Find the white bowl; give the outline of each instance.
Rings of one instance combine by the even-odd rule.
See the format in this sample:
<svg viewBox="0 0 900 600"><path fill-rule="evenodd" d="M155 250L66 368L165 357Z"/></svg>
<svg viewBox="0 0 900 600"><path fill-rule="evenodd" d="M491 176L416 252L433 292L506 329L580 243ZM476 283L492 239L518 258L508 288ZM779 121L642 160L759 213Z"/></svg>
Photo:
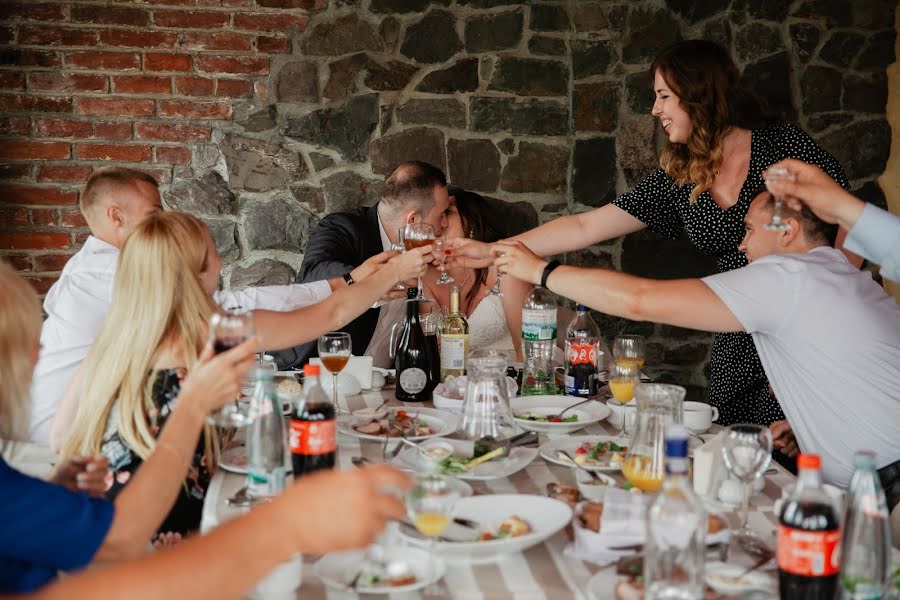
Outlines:
<svg viewBox="0 0 900 600"><path fill-rule="evenodd" d="M581 429L588 425L604 420L609 416L611 409L601 402L593 401L572 410L563 417L569 416L573 413L579 417L578 421L557 423L533 421L515 417L515 421L522 429L552 435L560 435L572 433ZM584 400L583 398L560 395L537 395L512 398L510 404L514 416L527 412L546 415L557 414L567 408Z"/></svg>
<svg viewBox="0 0 900 600"><path fill-rule="evenodd" d="M378 407L368 407L356 410L352 413L354 417L365 420L380 419L386 416L388 411L386 406L382 406Z"/></svg>
<svg viewBox="0 0 900 600"><path fill-rule="evenodd" d="M427 586L443 577L445 569L443 562L439 560L431 561L427 551L418 548L397 546L383 549L381 558L386 561L400 560L408 564L417 579L415 583L403 586L375 586L371 587L360 581L356 592L368 594L390 594L413 591ZM313 572L328 587L344 591L367 559L364 549L335 554L328 554L315 564Z"/></svg>
<svg viewBox="0 0 900 600"><path fill-rule="evenodd" d="M616 481L612 477L600 472L594 472L604 483L595 482L588 473L580 469L576 469L576 476L577 486L583 498L587 500L602 500L609 488L616 486Z"/></svg>

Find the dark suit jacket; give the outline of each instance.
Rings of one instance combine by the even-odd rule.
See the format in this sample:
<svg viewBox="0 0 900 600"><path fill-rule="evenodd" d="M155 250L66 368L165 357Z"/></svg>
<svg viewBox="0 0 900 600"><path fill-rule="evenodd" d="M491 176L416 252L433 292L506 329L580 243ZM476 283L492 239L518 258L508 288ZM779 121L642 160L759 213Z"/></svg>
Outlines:
<svg viewBox="0 0 900 600"><path fill-rule="evenodd" d="M349 272L369 258L383 251L376 206L364 207L345 212L335 213L325 216L315 228L306 247L303 260L295 282L304 283L334 278ZM375 329L380 309L375 308L368 310L341 330L351 334L354 355L362 355L368 346ZM275 353L276 359L281 368L299 366L308 362L309 358L317 355L317 340L294 348Z"/></svg>

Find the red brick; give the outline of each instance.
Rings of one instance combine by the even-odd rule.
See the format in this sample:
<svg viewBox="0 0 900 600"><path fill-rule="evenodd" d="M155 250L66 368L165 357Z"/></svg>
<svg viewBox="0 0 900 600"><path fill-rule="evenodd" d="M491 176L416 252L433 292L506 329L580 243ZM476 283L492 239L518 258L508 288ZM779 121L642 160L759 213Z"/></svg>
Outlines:
<svg viewBox="0 0 900 600"><path fill-rule="evenodd" d="M2 95L0 98L0 113L5 112L49 112L66 113L72 111L72 99L67 97L30 96L16 95Z"/></svg>
<svg viewBox="0 0 900 600"><path fill-rule="evenodd" d="M39 255L33 257L34 271L41 272L50 272L61 271L72 255L70 254L49 254L47 255ZM75 211L80 217L80 211ZM86 225L78 225L81 227Z"/></svg>
<svg viewBox="0 0 900 600"><path fill-rule="evenodd" d="M9 207L0 207L0 224L5 227L27 226L29 223L29 212L27 208Z"/></svg>
<svg viewBox="0 0 900 600"><path fill-rule="evenodd" d="M117 93L156 94L170 94L172 90L171 78L167 77L139 76L118 76L113 78L114 90Z"/></svg>
<svg viewBox="0 0 900 600"><path fill-rule="evenodd" d="M75 245L81 245L85 243L90 235L89 231L85 232L77 233L75 237Z"/></svg>
<svg viewBox="0 0 900 600"><path fill-rule="evenodd" d="M0 51L0 64L4 65L25 66L40 66L47 67L58 66L62 64L62 57L61 53L53 51L40 51L31 49L7 48Z"/></svg>
<svg viewBox="0 0 900 600"><path fill-rule="evenodd" d="M23 278L30 283L38 294L42 295L46 294L59 277L54 276L52 277L35 277L27 276Z"/></svg>
<svg viewBox="0 0 900 600"><path fill-rule="evenodd" d="M252 51L253 38L249 35L230 33L191 33L182 33L180 39L181 47L194 50L216 50L239 51Z"/></svg>
<svg viewBox="0 0 900 600"><path fill-rule="evenodd" d="M136 137L140 139L146 139L164 141L208 141L211 136L211 129L206 127L178 124L174 124L138 123L135 129Z"/></svg>
<svg viewBox="0 0 900 600"><path fill-rule="evenodd" d="M150 146L142 145L100 144L77 144L76 149L76 154L78 159L87 160L109 160L129 162L145 162L150 160L151 151Z"/></svg>
<svg viewBox="0 0 900 600"><path fill-rule="evenodd" d="M211 79L192 77L178 77L174 79L174 86L176 94L192 96L208 96L213 94L215 80Z"/></svg>
<svg viewBox="0 0 900 600"><path fill-rule="evenodd" d="M84 165L60 164L56 165L49 165L45 164L40 166L37 176L37 182L44 182L75 183L84 183L90 174L92 169L88 166Z"/></svg>
<svg viewBox="0 0 900 600"><path fill-rule="evenodd" d="M50 160L55 159L68 159L70 155L70 144L63 142L42 142L26 140L0 140L0 159L15 160L44 159Z"/></svg>
<svg viewBox="0 0 900 600"><path fill-rule="evenodd" d="M73 192L61 192L58 187L36 187L13 185L2 185L0 189L0 201L6 204L27 205L61 206L74 205L77 201L77 195Z"/></svg>
<svg viewBox="0 0 900 600"><path fill-rule="evenodd" d="M32 164L0 164L0 180L30 180L32 177Z"/></svg>
<svg viewBox="0 0 900 600"><path fill-rule="evenodd" d="M101 24L124 25L143 27L149 24L149 13L142 9L126 7L120 7L105 5L77 5L71 7L71 21L97 25Z"/></svg>
<svg viewBox="0 0 900 600"><path fill-rule="evenodd" d="M93 136L93 126L91 122L82 120L62 119L39 119L35 121L35 135L41 137L61 137L66 138L70 137L83 138L87 138Z"/></svg>
<svg viewBox="0 0 900 600"><path fill-rule="evenodd" d="M30 127L30 118L22 116L23 117L6 117L0 118L0 135L27 135Z"/></svg>
<svg viewBox="0 0 900 600"><path fill-rule="evenodd" d="M218 79L217 82L217 86L216 95L222 97L245 97L252 94L252 86L249 82L244 80Z"/></svg>
<svg viewBox="0 0 900 600"><path fill-rule="evenodd" d="M25 74L21 72L11 71L0 72L0 89L14 91L21 91L25 89Z"/></svg>
<svg viewBox="0 0 900 600"><path fill-rule="evenodd" d="M95 122L94 127L94 137L102 139L115 140L128 140L132 138L132 126L131 122L101 121L103 122Z"/></svg>
<svg viewBox="0 0 900 600"><path fill-rule="evenodd" d="M68 233L53 232L13 232L11 233L0 233L0 249L10 249L15 250L32 249L66 248L70 242L70 238Z"/></svg>
<svg viewBox="0 0 900 600"><path fill-rule="evenodd" d="M284 37L266 36L259 36L257 39L257 48L260 53L276 54L279 53L290 53L290 40Z"/></svg>
<svg viewBox="0 0 900 600"><path fill-rule="evenodd" d="M307 16L276 13L237 13L234 17L234 29L240 30L265 31L287 33L292 26L302 30L308 21Z"/></svg>
<svg viewBox="0 0 900 600"><path fill-rule="evenodd" d="M180 6L184 6L194 4L194 0L145 0L146 3L152 5L161 5Z"/></svg>
<svg viewBox="0 0 900 600"><path fill-rule="evenodd" d="M16 271L32 271L33 264L30 256L28 255L5 254L0 256L0 261L4 261L11 265Z"/></svg>
<svg viewBox="0 0 900 600"><path fill-rule="evenodd" d="M191 57L188 55L180 54L146 53L144 61L144 71L190 71L191 67Z"/></svg>
<svg viewBox="0 0 900 600"><path fill-rule="evenodd" d="M319 10L324 8L328 5L328 0L257 0L257 5L261 7L274 8L279 8L315 10Z"/></svg>
<svg viewBox="0 0 900 600"><path fill-rule="evenodd" d="M225 12L197 11L174 10L170 11L154 11L153 18L155 24L162 27L190 28L211 29L217 29L221 28L227 24L229 20L229 14Z"/></svg>
<svg viewBox="0 0 900 600"><path fill-rule="evenodd" d="M27 20L50 21L61 21L65 20L65 13L62 5L47 4L30 2L31 3L18 3L6 2L0 5L0 20Z"/></svg>
<svg viewBox="0 0 900 600"><path fill-rule="evenodd" d="M96 44L98 37L96 31L62 27L30 25L20 27L18 41L19 45L60 46L92 46Z"/></svg>
<svg viewBox="0 0 900 600"><path fill-rule="evenodd" d="M76 52L67 54L66 61L68 67L104 70L135 70L140 69L140 55L135 53L115 52Z"/></svg>
<svg viewBox="0 0 900 600"><path fill-rule="evenodd" d="M241 57L205 56L200 56L196 58L198 69L205 72L217 74L220 73L265 75L269 73L269 61L267 57L257 57L253 56Z"/></svg>
<svg viewBox="0 0 900 600"><path fill-rule="evenodd" d="M81 211L77 209L72 209L70 210L64 210L60 211L60 225L70 227L87 227L88 225Z"/></svg>
<svg viewBox="0 0 900 600"><path fill-rule="evenodd" d="M135 99L105 98L79 98L76 113L83 115L129 116L152 116L155 112L155 104L153 100Z"/></svg>
<svg viewBox="0 0 900 600"><path fill-rule="evenodd" d="M171 101L160 101L159 106L159 117L165 117L176 118L180 117L200 119L225 119L231 116L231 106L225 103L215 102Z"/></svg>
<svg viewBox="0 0 900 600"><path fill-rule="evenodd" d="M30 89L36 91L74 91L97 92L108 92L107 77L103 75L68 75L56 72L41 72L29 74Z"/></svg>
<svg viewBox="0 0 900 600"><path fill-rule="evenodd" d="M156 163L168 163L180 165L185 165L190 163L191 157L191 151L185 148L173 147L156 147Z"/></svg>
<svg viewBox="0 0 900 600"><path fill-rule="evenodd" d="M100 32L100 44L105 45L123 47L156 48L170 48L174 47L177 37L175 33L128 30L110 30Z"/></svg>
<svg viewBox="0 0 900 600"><path fill-rule="evenodd" d="M56 210L52 209L31 209L31 224L38 226L56 226L58 222L58 214Z"/></svg>

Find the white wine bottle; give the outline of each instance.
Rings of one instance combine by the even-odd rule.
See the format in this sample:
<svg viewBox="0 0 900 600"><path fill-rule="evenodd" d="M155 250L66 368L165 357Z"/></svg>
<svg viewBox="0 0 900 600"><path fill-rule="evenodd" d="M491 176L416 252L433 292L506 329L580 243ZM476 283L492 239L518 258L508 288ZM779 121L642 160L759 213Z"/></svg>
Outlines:
<svg viewBox="0 0 900 600"><path fill-rule="evenodd" d="M440 328L440 377L442 382L446 380L448 376L462 376L465 372L465 364L469 349L469 329L467 320L460 310L460 286L454 284L450 289L450 301L449 312L442 322Z"/></svg>

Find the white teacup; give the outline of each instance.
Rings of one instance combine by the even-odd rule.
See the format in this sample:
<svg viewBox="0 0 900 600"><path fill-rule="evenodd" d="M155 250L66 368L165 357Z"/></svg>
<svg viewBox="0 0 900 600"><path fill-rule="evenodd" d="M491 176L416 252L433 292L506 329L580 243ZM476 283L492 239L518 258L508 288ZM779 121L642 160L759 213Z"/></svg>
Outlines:
<svg viewBox="0 0 900 600"><path fill-rule="evenodd" d="M622 429L623 423L627 423L628 427L633 427L636 417L636 407L637 403L633 398L628 404L623 406L619 401L614 398L609 398L606 403L611 411L610 415L607 420L616 428Z"/></svg>
<svg viewBox="0 0 900 600"><path fill-rule="evenodd" d="M689 401L683 402L683 424L693 433L697 434L706 432L710 427L712 423L718 419L719 413L717 408L703 402Z"/></svg>

